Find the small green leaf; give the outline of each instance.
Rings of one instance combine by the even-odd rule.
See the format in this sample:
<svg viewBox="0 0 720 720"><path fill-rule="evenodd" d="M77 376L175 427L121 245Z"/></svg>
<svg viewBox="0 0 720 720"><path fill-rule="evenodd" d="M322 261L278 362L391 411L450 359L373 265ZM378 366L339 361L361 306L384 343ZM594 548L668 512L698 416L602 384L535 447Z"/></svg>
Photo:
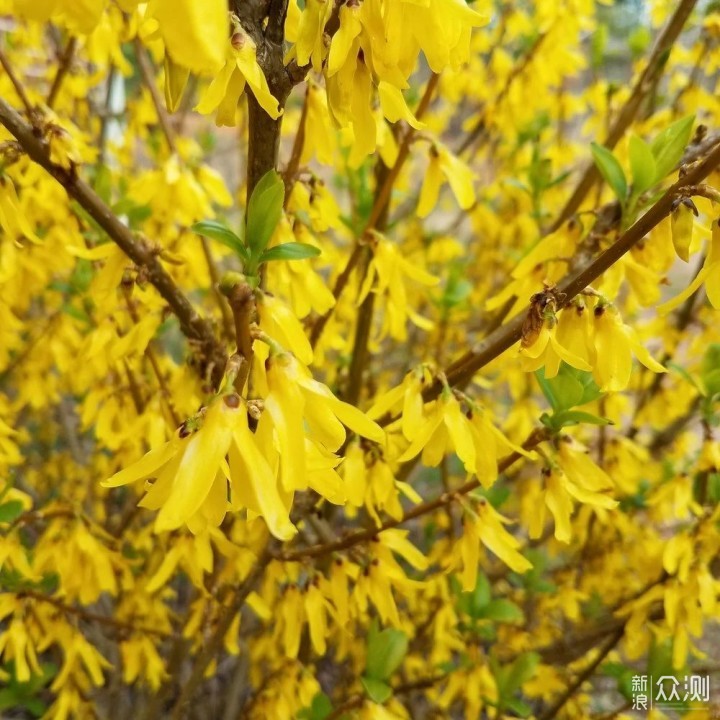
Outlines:
<svg viewBox="0 0 720 720"><path fill-rule="evenodd" d="M392 688L383 681L367 677L361 677L361 682L369 698L375 703L382 704L386 702L393 694Z"/></svg>
<svg viewBox="0 0 720 720"><path fill-rule="evenodd" d="M553 410L558 410L559 408L558 401L554 393L553 388L548 380L544 377L544 367L541 367L534 373L540 387L545 397Z"/></svg>
<svg viewBox="0 0 720 720"><path fill-rule="evenodd" d="M481 617L493 621L507 623L519 623L524 621L524 615L521 609L514 603L505 599L496 599L489 602L482 610Z"/></svg>
<svg viewBox="0 0 720 720"><path fill-rule="evenodd" d="M508 673L505 678L505 682L504 686L505 694L509 695L522 687L522 685L533 677L540 660L539 654L534 652L529 652L521 655L513 662Z"/></svg>
<svg viewBox="0 0 720 720"><path fill-rule="evenodd" d="M0 522L6 523L10 523L17 519L23 512L24 508L22 502L18 500L11 500L0 505Z"/></svg>
<svg viewBox="0 0 720 720"><path fill-rule="evenodd" d="M652 40L652 35L650 31L646 26L643 25L636 28L628 37L628 46L634 58L637 58L643 54Z"/></svg>
<svg viewBox="0 0 720 720"><path fill-rule="evenodd" d="M376 624L372 624L368 636L366 667L366 676L378 680L386 680L401 664L407 652L408 646L408 638L404 632L390 628L379 631Z"/></svg>
<svg viewBox="0 0 720 720"><path fill-rule="evenodd" d="M710 397L720 393L720 343L713 343L708 346L701 364L701 376L707 392Z"/></svg>
<svg viewBox="0 0 720 720"><path fill-rule="evenodd" d="M319 256L321 253L320 249L310 244L295 242L288 242L274 247L265 251L261 254L259 262L263 263L271 261L283 260L287 261L300 260Z"/></svg>
<svg viewBox="0 0 720 720"><path fill-rule="evenodd" d="M332 711L332 704L329 697L324 692L318 692L314 697L309 707L303 708L297 715L298 720L324 720Z"/></svg>
<svg viewBox="0 0 720 720"><path fill-rule="evenodd" d="M483 617L483 610L491 600L491 591L490 584L486 575L480 571L477 580L475 588L469 592L464 592L459 595L458 608L473 618L478 618Z"/></svg>
<svg viewBox="0 0 720 720"><path fill-rule="evenodd" d="M657 169L655 159L649 145L638 136L633 134L630 138L629 143L629 157L632 174L633 184L633 192L636 197L649 188L657 181Z"/></svg>
<svg viewBox="0 0 720 720"><path fill-rule="evenodd" d="M216 221L212 220L207 220L196 223L191 226L191 231L219 242L234 251L243 263L249 262L249 254L241 239L227 227Z"/></svg>
<svg viewBox="0 0 720 720"><path fill-rule="evenodd" d="M601 175L611 188L622 204L627 198L627 182L624 173L620 164L611 151L604 147L596 143L591 143L591 151L596 165Z"/></svg>
<svg viewBox="0 0 720 720"><path fill-rule="evenodd" d="M561 410L572 408L579 404L583 396L583 386L578 379L567 373L559 373L556 377L550 381L554 394L557 399L558 408Z"/></svg>
<svg viewBox="0 0 720 720"><path fill-rule="evenodd" d="M659 134L651 144L651 149L656 165L656 182L662 180L674 169L681 159L690 137L695 117L693 115L681 119L673 123Z"/></svg>
<svg viewBox="0 0 720 720"><path fill-rule="evenodd" d="M591 40L590 55L592 67L596 70L602 67L603 63L609 34L607 24L601 23L596 26L595 32L592 35Z"/></svg>
<svg viewBox="0 0 720 720"><path fill-rule="evenodd" d="M521 700L516 698L507 699L504 704L505 708L512 711L518 716L522 718L528 717L532 713L532 708L527 704Z"/></svg>
<svg viewBox="0 0 720 720"><path fill-rule="evenodd" d="M257 258L264 251L278 224L282 215L285 189L283 181L276 171L271 170L260 179L253 191L248 204L247 212L246 235L247 243L252 255Z"/></svg>
<svg viewBox="0 0 720 720"><path fill-rule="evenodd" d="M564 410L554 415L552 419L556 427L564 427L582 424L588 424L604 426L613 424L611 420L601 417L595 415L587 412L575 410Z"/></svg>

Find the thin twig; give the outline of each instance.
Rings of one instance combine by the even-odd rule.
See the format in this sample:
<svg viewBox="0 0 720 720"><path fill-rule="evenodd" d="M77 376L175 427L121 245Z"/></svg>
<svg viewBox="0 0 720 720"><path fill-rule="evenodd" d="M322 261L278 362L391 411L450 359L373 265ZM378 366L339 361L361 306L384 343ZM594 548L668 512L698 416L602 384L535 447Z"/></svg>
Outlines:
<svg viewBox="0 0 720 720"><path fill-rule="evenodd" d="M297 132L295 136L289 161L283 174L283 177L286 189L284 201L284 206L286 209L291 195L292 186L295 180L303 151L306 133L306 127L309 104L309 97L311 90L310 82L308 81Z"/></svg>
<svg viewBox="0 0 720 720"><path fill-rule="evenodd" d="M644 99L653 87L654 80L662 71L667 60L667 55L677 39L698 0L681 0L672 16L658 38L643 71L634 85L629 98L612 124L603 143L607 149L612 150L622 137L633 121ZM574 191L551 227L548 232L556 231L579 209L589 190L600 176L596 167L593 163L587 165Z"/></svg>
<svg viewBox="0 0 720 720"><path fill-rule="evenodd" d="M378 527L373 527L356 531L345 537L334 542L322 544L299 550L281 553L276 556L284 561L297 561L308 558L320 557L336 551L346 550L360 543L369 541L385 530L395 528L409 521L428 514L446 506L458 498L471 492L479 487L481 483L477 478L467 482L450 493L443 493L438 497L415 506L406 513L402 518L387 520ZM535 429L521 446L526 450L530 450L548 438L547 429ZM498 473L504 472L508 469L523 456L515 451L498 461Z"/></svg>
<svg viewBox="0 0 720 720"><path fill-rule="evenodd" d="M77 37L72 37L68 42L60 59L46 102L47 107L52 109L57 98L64 79L70 69L77 46Z"/></svg>
<svg viewBox="0 0 720 720"><path fill-rule="evenodd" d="M171 633L156 628L137 625L131 622L123 621L107 616L92 612L82 608L66 604L54 597L29 589L24 589L16 593L17 598L29 598L52 605L64 613L76 616L91 622L96 622L113 628L119 631L144 633L164 637L170 637Z"/></svg>
<svg viewBox="0 0 720 720"><path fill-rule="evenodd" d="M557 700L543 713L539 716L539 720L553 720L564 706L573 696L582 685L585 682L593 675L598 667L615 647L622 638L624 634L624 623L605 643L601 648L596 658L586 669L582 671Z"/></svg>
<svg viewBox="0 0 720 720"><path fill-rule="evenodd" d="M0 63L7 74L18 96L22 103L29 118L34 115L36 110L30 101L26 93L23 85L16 74L7 56L2 48L0 48Z"/></svg>
<svg viewBox="0 0 720 720"><path fill-rule="evenodd" d="M174 720L178 720L182 718L188 704L192 699L205 674L206 669L219 651L226 635L235 617L241 610L248 596L262 576L271 559L269 546L261 555L248 576L236 590L229 604L222 609L214 633L208 640L194 660L193 667L190 677L184 684L172 711L168 716Z"/></svg>
<svg viewBox="0 0 720 720"><path fill-rule="evenodd" d="M134 44L135 52L143 81L150 94L159 124L167 143L171 153L176 154L177 150L174 134L171 127L169 118L154 79L154 71L146 49L139 38L135 38Z"/></svg>
<svg viewBox="0 0 720 720"><path fill-rule="evenodd" d="M78 177L75 168L69 170L52 162L45 142L35 134L34 128L21 117L4 99L0 98L0 122L14 136L31 159L41 166L63 186L70 197L77 201L84 209L135 264L143 268L145 276L166 301L179 321L181 331L199 350L201 373L210 375L216 385L221 378L226 359L225 351L215 335L209 322L200 316L189 300L162 266L154 249L136 237L89 185Z"/></svg>

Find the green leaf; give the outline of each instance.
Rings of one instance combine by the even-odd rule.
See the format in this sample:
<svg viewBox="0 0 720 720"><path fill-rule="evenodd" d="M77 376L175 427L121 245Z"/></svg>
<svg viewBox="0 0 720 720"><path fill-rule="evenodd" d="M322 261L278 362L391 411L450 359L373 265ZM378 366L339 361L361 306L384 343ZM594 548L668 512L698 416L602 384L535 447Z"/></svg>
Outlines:
<svg viewBox="0 0 720 720"><path fill-rule="evenodd" d="M207 220L196 223L191 226L191 231L219 242L234 251L243 263L249 262L249 254L241 239L233 232L228 228L215 220Z"/></svg>
<svg viewBox="0 0 720 720"><path fill-rule="evenodd" d="M300 260L319 256L321 253L320 249L310 244L295 242L288 242L264 251L260 256L259 263L263 263L271 261L283 260L287 261Z"/></svg>
<svg viewBox="0 0 720 720"><path fill-rule="evenodd" d="M258 258L265 249L277 226L282 215L285 189L283 181L276 171L271 170L260 179L253 191L248 204L246 223L246 240L252 256Z"/></svg>
<svg viewBox="0 0 720 720"><path fill-rule="evenodd" d="M390 628L378 632L377 625L373 624L370 629L368 636L366 667L366 676L378 680L386 680L401 664L407 652L408 646L408 639L406 633Z"/></svg>
<svg viewBox="0 0 720 720"><path fill-rule="evenodd" d="M611 188L622 204L627 198L627 182L624 173L620 164L611 151L604 147L596 143L591 143L591 151L596 165L601 175Z"/></svg>
<svg viewBox="0 0 720 720"><path fill-rule="evenodd" d="M374 702L379 704L383 704L392 696L393 692L391 687L383 681L368 677L361 677L361 682L369 698Z"/></svg>
<svg viewBox="0 0 720 720"><path fill-rule="evenodd" d="M512 711L518 716L524 718L529 716L533 709L527 704L521 700L516 698L509 698L504 703L505 708Z"/></svg>
<svg viewBox="0 0 720 720"><path fill-rule="evenodd" d="M652 39L652 35L649 29L644 25L636 28L628 37L628 46L635 59L644 54Z"/></svg>
<svg viewBox="0 0 720 720"><path fill-rule="evenodd" d="M541 367L534 373L540 387L545 397L553 410L558 410L559 408L558 401L554 393L553 388L548 380L544 377L544 367Z"/></svg>
<svg viewBox="0 0 720 720"><path fill-rule="evenodd" d="M580 381L569 373L560 373L550 381L554 394L557 399L558 409L569 409L579 404L583 396L583 386Z"/></svg>
<svg viewBox="0 0 720 720"><path fill-rule="evenodd" d="M505 694L510 694L520 689L523 684L532 678L540 661L539 653L529 652L521 655L513 662L505 678L504 688Z"/></svg>
<svg viewBox="0 0 720 720"><path fill-rule="evenodd" d="M17 519L24 511L24 507L21 501L17 500L11 500L0 505L0 522L6 523L10 523Z"/></svg>
<svg viewBox="0 0 720 720"><path fill-rule="evenodd" d="M481 617L498 622L509 623L523 622L524 615L521 609L514 603L505 599L496 599L489 602L482 610Z"/></svg>
<svg viewBox="0 0 720 720"><path fill-rule="evenodd" d="M630 138L629 143L629 157L633 181L633 195L638 196L653 185L657 179L657 169L655 159L649 145L638 136L633 134Z"/></svg>
<svg viewBox="0 0 720 720"><path fill-rule="evenodd" d="M556 427L564 427L581 424L588 424L604 426L614 424L611 420L587 412L575 410L564 410L554 415L552 419Z"/></svg>
<svg viewBox="0 0 720 720"><path fill-rule="evenodd" d="M681 159L690 137L695 117L693 115L681 119L673 123L659 134L651 144L651 149L656 165L656 182L662 180L674 169Z"/></svg>
<svg viewBox="0 0 720 720"><path fill-rule="evenodd" d="M297 716L298 720L324 720L332 711L332 704L329 697L324 692L318 692L313 698L310 706L302 709Z"/></svg>
<svg viewBox="0 0 720 720"><path fill-rule="evenodd" d="M720 344L714 343L708 346L702 361L700 374L707 392L710 397L720 393Z"/></svg>
<svg viewBox="0 0 720 720"><path fill-rule="evenodd" d="M604 23L599 23L591 37L590 59L592 67L596 70L600 68L603 64L608 38L608 26Z"/></svg>
<svg viewBox="0 0 720 720"><path fill-rule="evenodd" d="M463 612L473 618L478 618L483 617L483 610L491 600L491 591L490 584L487 577L483 572L479 571L475 588L469 592L463 592L459 594L458 608Z"/></svg>

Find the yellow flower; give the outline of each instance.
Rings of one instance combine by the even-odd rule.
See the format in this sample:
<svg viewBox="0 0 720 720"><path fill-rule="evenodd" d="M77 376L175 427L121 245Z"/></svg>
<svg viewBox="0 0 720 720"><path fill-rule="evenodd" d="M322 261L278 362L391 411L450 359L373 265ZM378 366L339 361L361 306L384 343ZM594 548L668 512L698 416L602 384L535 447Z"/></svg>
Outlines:
<svg viewBox="0 0 720 720"><path fill-rule="evenodd" d="M239 99L247 84L260 105L271 118L276 119L281 113L277 99L271 94L265 76L257 61L255 42L238 24L228 48L225 64L209 85L195 109L202 114L209 114L217 108L216 125L235 126Z"/></svg>
<svg viewBox="0 0 720 720"><path fill-rule="evenodd" d="M596 355L593 371L593 377L601 390L610 392L623 391L629 383L632 367L633 353L643 365L657 374L666 371L662 365L653 359L647 350L640 342L634 329L624 324L619 313L615 307L610 305L598 305L594 312L594 344Z"/></svg>
<svg viewBox="0 0 720 720"><path fill-rule="evenodd" d="M440 189L445 181L449 182L452 191L455 196L459 206L463 209L468 209L475 203L474 174L470 168L440 143L434 143L430 148L430 158L429 163L422 186L417 212L418 216L422 218L426 217L436 205Z"/></svg>
<svg viewBox="0 0 720 720"><path fill-rule="evenodd" d="M518 539L506 531L503 525L511 522L495 510L485 498L480 498L474 512L466 508L467 512L463 522L463 537L460 542L460 558L463 568L461 575L462 590L469 591L475 589L479 559L479 547L481 542L515 572L523 573L533 568L532 564L518 551L520 544Z"/></svg>
<svg viewBox="0 0 720 720"><path fill-rule="evenodd" d="M424 329L432 328L432 323L414 311L407 297L406 283L408 279L428 287L436 285L440 280L405 258L397 245L378 233L373 233L373 256L356 303L361 304L371 291L386 300L381 337L387 332L394 338L401 340L406 338L406 323L408 318L416 325Z"/></svg>
<svg viewBox="0 0 720 720"><path fill-rule="evenodd" d="M168 52L174 62L198 73L208 73L217 72L223 62L223 51L228 35L228 25L227 4L222 0L205 0L201 4L194 0L151 0L148 7L148 14L156 19Z"/></svg>
<svg viewBox="0 0 720 720"><path fill-rule="evenodd" d="M0 228L19 245L18 238L24 238L34 243L42 242L35 233L22 210L14 185L8 177L0 175Z"/></svg>
<svg viewBox="0 0 720 720"><path fill-rule="evenodd" d="M293 427L297 429L304 418L308 431L302 430L301 438L306 434L326 447L331 452L337 450L345 440L346 436L344 425L359 435L381 444L385 437L384 431L361 411L353 406L338 399L326 386L312 378L309 372L305 369L289 353L281 353L270 357L266 363L269 379L272 383L269 411L276 428L280 428L281 446L284 442L294 449L297 445L297 440L291 437ZM295 482L289 479L292 471L288 470L285 477L288 484L293 487ZM297 455L285 455L286 462L292 463Z"/></svg>
<svg viewBox="0 0 720 720"><path fill-rule="evenodd" d="M477 453L475 440L469 420L462 412L458 401L451 392L447 391L435 403L432 410L422 426L418 430L407 449L398 459L400 463L409 461L423 451L422 461L429 466L437 466L447 452L449 444L463 463L466 471L474 474L476 470L476 459Z"/></svg>
<svg viewBox="0 0 720 720"><path fill-rule="evenodd" d="M688 298L704 283L708 299L715 309L720 309L720 220L715 220L712 224L712 236L706 258L702 268L695 278L686 289L673 299L665 303L658 308L659 313L667 313L680 305Z"/></svg>
<svg viewBox="0 0 720 720"><path fill-rule="evenodd" d="M257 305L260 328L284 347L291 351L305 366L312 363L314 353L302 325L295 315L283 301L268 293L262 293L257 299Z"/></svg>
<svg viewBox="0 0 720 720"><path fill-rule="evenodd" d="M618 504L609 494L615 485L607 474L594 463L585 449L579 444L564 436L560 443L557 461L557 465L543 470L543 479L544 489L542 493L544 504L537 508L537 515L531 524L530 537L536 538L541 536L544 523L546 506L555 520L555 539L568 544L573 536L570 521L573 510L573 500L601 509L614 509Z"/></svg>
<svg viewBox="0 0 720 720"><path fill-rule="evenodd" d="M534 371L544 366L546 378L554 378L558 373L561 361L583 371L591 371L591 365L582 357L572 352L560 340L561 334L557 323L565 324L574 322L569 318L565 318L566 313L573 314L574 310L570 308L560 312L557 319L553 313L539 321L542 325L539 333L528 334L524 332L520 350L523 370L527 372ZM532 307L530 313L535 312ZM562 335L567 334L564 329ZM573 334L572 329L569 334Z"/></svg>
<svg viewBox="0 0 720 720"><path fill-rule="evenodd" d="M157 478L139 504L144 507L159 510L155 523L155 532L171 530L189 523L192 530L204 526L204 520L218 526L227 512L228 472L224 457L229 456L229 471L231 502L235 508L245 507L261 515L265 520L271 533L282 540L289 539L295 532L278 490L277 481L247 425L247 406L236 394L217 397L200 419L201 427L188 437L181 437L182 431L166 444L148 453L135 464L120 471L101 484L106 487L116 487L151 477Z"/></svg>

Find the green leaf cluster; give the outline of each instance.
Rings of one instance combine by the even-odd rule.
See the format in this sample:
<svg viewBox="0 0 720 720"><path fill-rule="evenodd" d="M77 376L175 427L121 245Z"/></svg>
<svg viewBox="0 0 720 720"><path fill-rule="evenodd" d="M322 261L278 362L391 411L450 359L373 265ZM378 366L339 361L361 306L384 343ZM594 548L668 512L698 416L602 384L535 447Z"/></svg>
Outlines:
<svg viewBox="0 0 720 720"><path fill-rule="evenodd" d="M593 379L591 373L574 368L563 362L556 376L551 379L546 379L543 367L534 373L542 391L553 410L552 414L543 413L540 419L544 425L554 432L558 432L564 427L581 424L608 425L611 421L588 412L573 409L599 399L603 394Z"/></svg>
<svg viewBox="0 0 720 720"><path fill-rule="evenodd" d="M369 698L375 702L381 704L387 701L392 695L392 689L387 682L389 678L401 664L408 650L408 639L405 633L396 629L390 628L380 631L376 622L372 623L368 636L365 673L360 680Z"/></svg>
<svg viewBox="0 0 720 720"><path fill-rule="evenodd" d="M496 707L501 711L510 711L521 717L527 717L532 713L532 708L517 696L523 684L532 678L540 661L539 653L529 652L518 656L511 664L501 665L494 656L490 658L490 666L496 681L498 696Z"/></svg>
<svg viewBox="0 0 720 720"><path fill-rule="evenodd" d="M216 241L231 249L241 262L246 276L255 277L261 264L273 261L289 261L306 259L320 255L320 250L314 246L306 243L290 242L267 249L268 244L282 216L285 190L283 181L277 172L273 170L264 175L257 184L251 195L247 210L244 238L234 232L220 222L213 220L206 220L194 224L191 229L198 234Z"/></svg>
<svg viewBox="0 0 720 720"><path fill-rule="evenodd" d="M617 157L607 148L597 143L591 143L591 151L598 170L625 210L633 210L640 196L663 180L678 164L689 141L695 116L688 116L671 124L664 130L649 144L636 135L630 137L628 151L632 182L631 186Z"/></svg>

